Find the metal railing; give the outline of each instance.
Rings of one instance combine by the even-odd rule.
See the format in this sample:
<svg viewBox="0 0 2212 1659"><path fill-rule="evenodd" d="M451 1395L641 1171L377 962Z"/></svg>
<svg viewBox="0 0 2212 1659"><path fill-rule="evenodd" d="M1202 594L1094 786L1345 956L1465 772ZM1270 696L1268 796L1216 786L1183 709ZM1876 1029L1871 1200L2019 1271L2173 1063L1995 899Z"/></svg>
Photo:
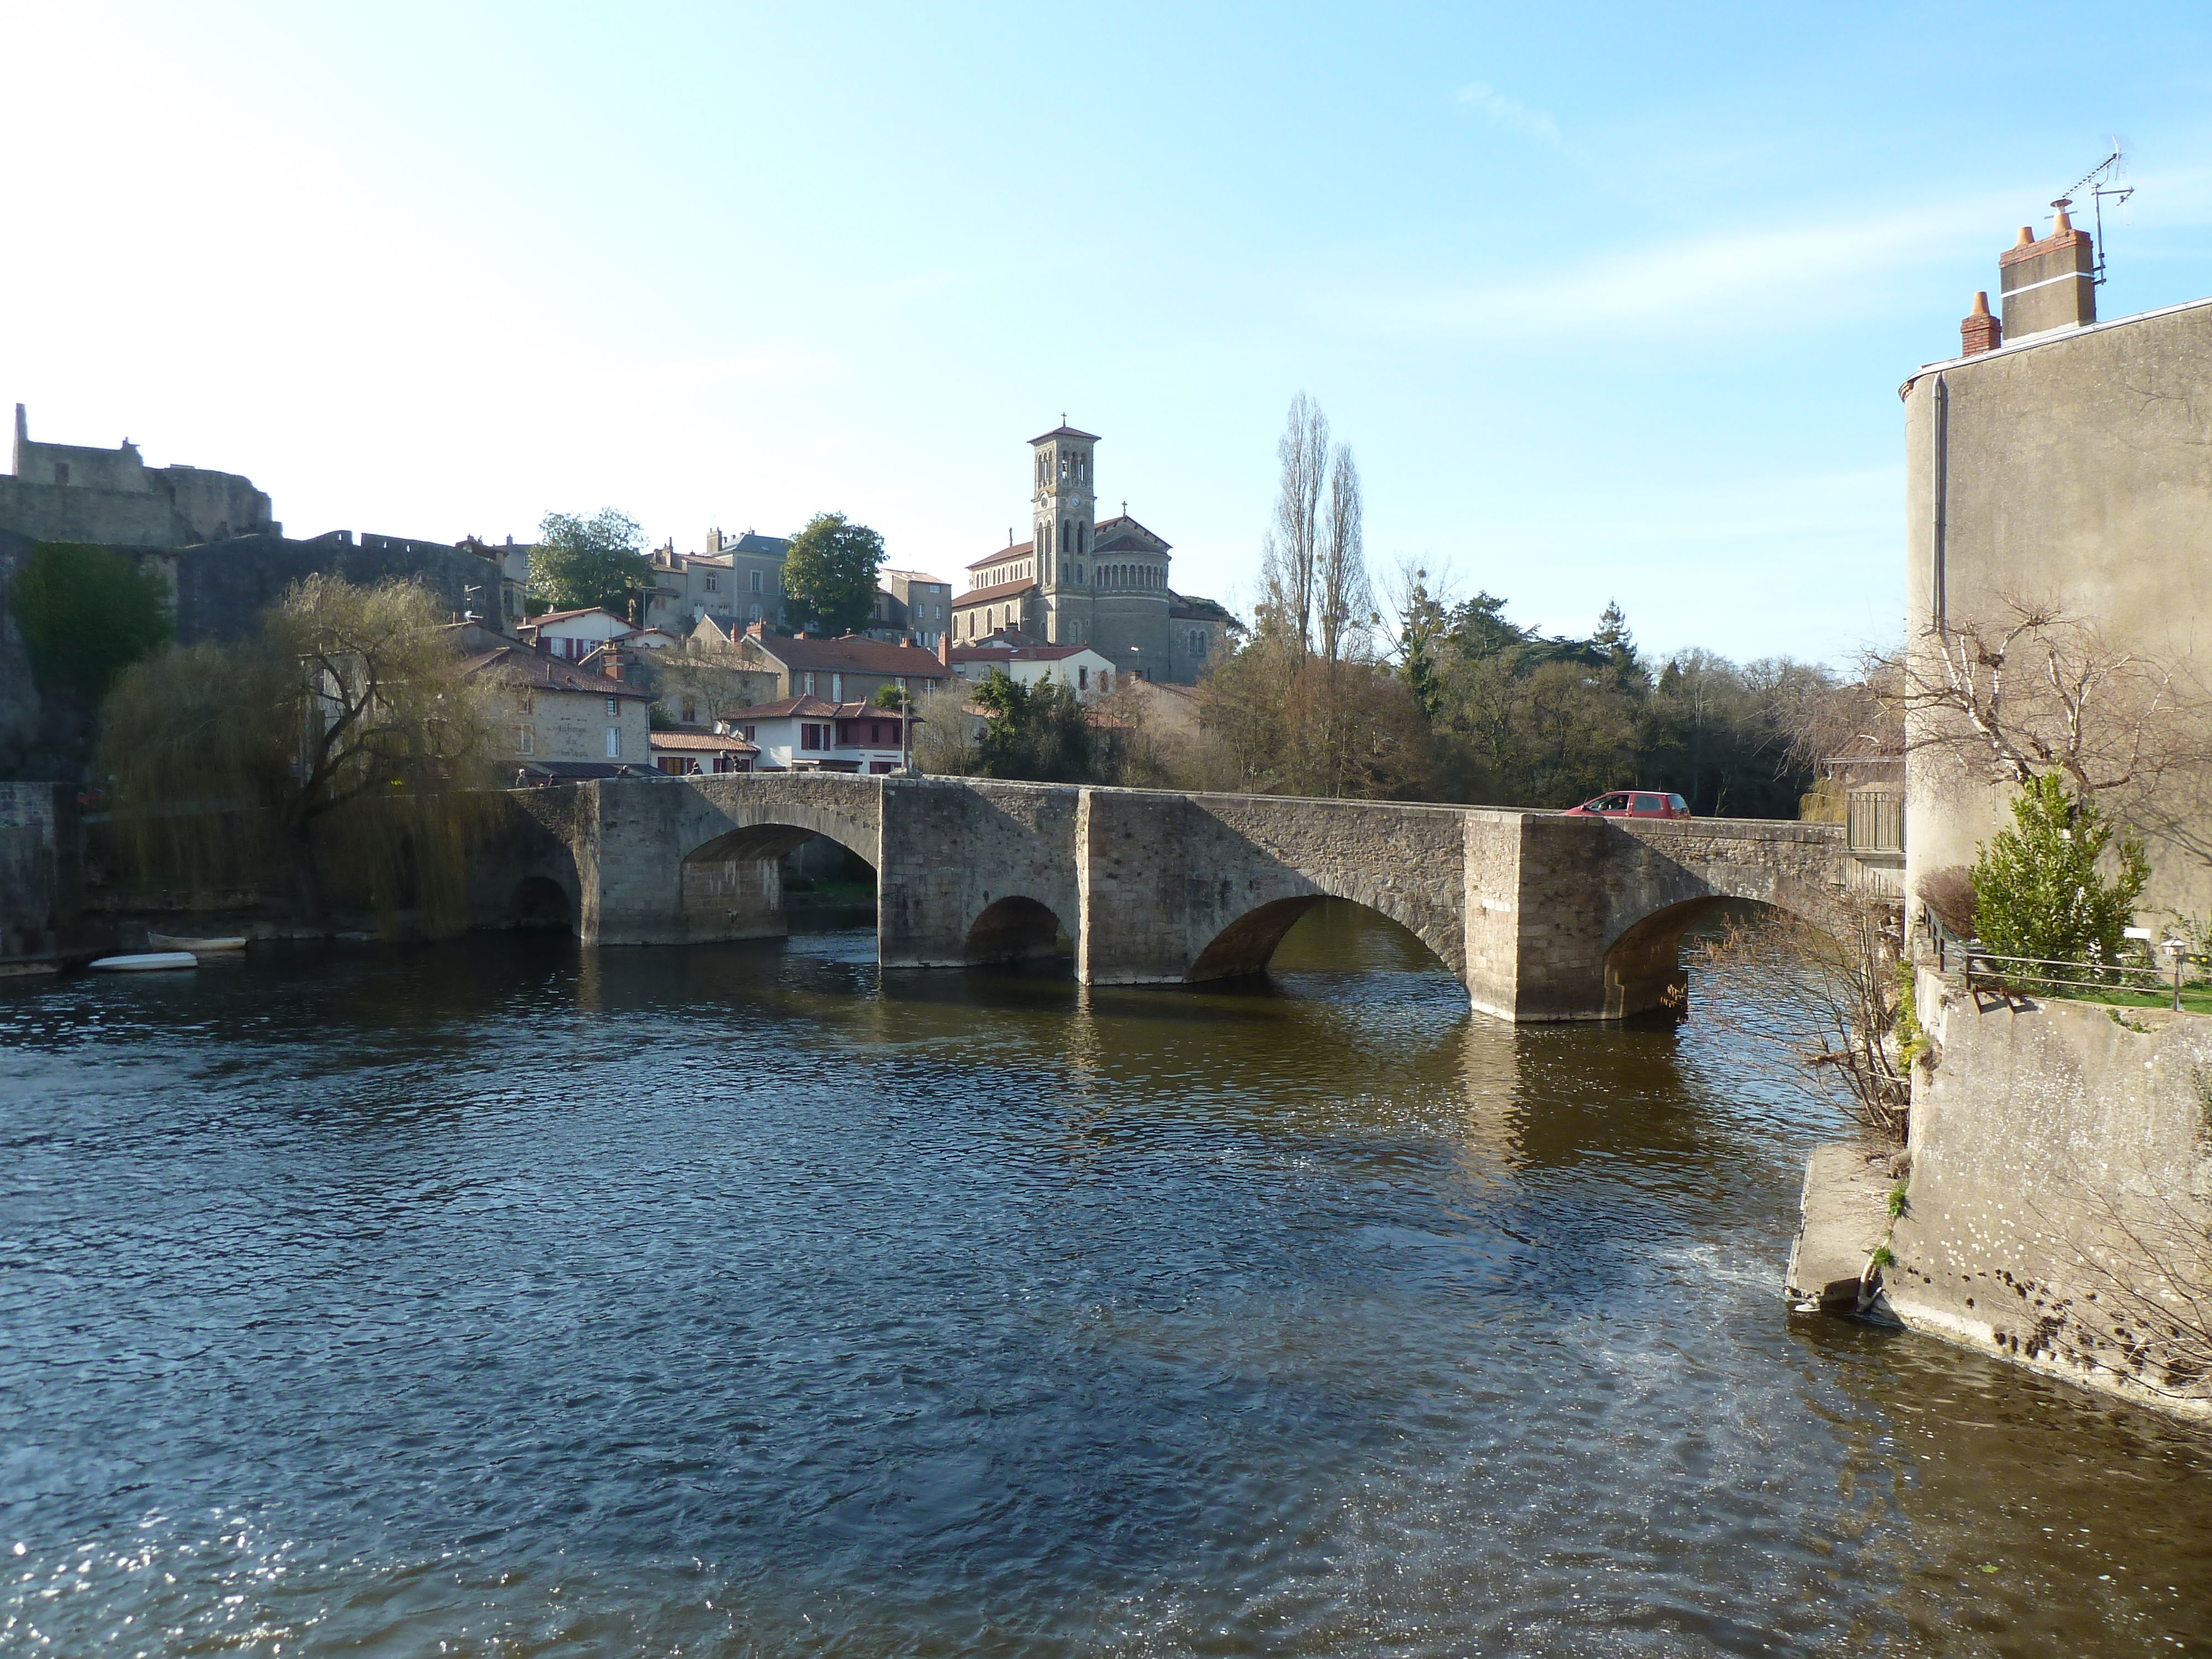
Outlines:
<svg viewBox="0 0 2212 1659"><path fill-rule="evenodd" d="M1978 939L1961 939L1924 906L1921 914L1923 936L1935 955L1937 972L1948 975L1956 967L1968 992L1986 991L2007 997L2021 994L2063 995L2075 992L2118 991L2170 996L2172 1011L2182 1012L2184 983L2198 977L2212 958L2182 949L2179 940L2167 940L2160 950L2112 959L2043 959L2005 955L1992 951Z"/></svg>

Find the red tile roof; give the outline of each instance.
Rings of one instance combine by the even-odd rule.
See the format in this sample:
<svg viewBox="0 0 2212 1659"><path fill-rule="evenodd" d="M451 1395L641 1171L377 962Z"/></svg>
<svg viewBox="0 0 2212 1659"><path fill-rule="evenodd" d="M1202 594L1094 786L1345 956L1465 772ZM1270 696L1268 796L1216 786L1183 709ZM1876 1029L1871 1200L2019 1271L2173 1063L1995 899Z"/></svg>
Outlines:
<svg viewBox="0 0 2212 1659"><path fill-rule="evenodd" d="M758 754L757 747L741 738L709 733L654 731L650 733L650 746L658 750Z"/></svg>
<svg viewBox="0 0 2212 1659"><path fill-rule="evenodd" d="M626 629L633 626L627 620L604 608L595 606L551 611L525 618L522 626L533 628L593 614L604 614L620 623Z"/></svg>
<svg viewBox="0 0 2212 1659"><path fill-rule="evenodd" d="M984 644L970 647L953 647L949 653L954 662L1059 661L1085 651L1095 651L1095 647L1084 645L1024 646L1011 648L1002 646L994 648Z"/></svg>
<svg viewBox="0 0 2212 1659"><path fill-rule="evenodd" d="M1006 549L969 564L964 568L971 571L988 567L1012 557L1034 552L1034 540L1010 545Z"/></svg>
<svg viewBox="0 0 2212 1659"><path fill-rule="evenodd" d="M504 684L527 684L535 688L652 701L651 694L633 684L584 668L517 643L464 658L461 669L465 677L493 678Z"/></svg>
<svg viewBox="0 0 2212 1659"><path fill-rule="evenodd" d="M1035 579L1026 579L1019 581L1002 583L988 587L975 589L956 598L952 602L956 608L993 602L1034 590L1037 585Z"/></svg>
<svg viewBox="0 0 2212 1659"><path fill-rule="evenodd" d="M738 635L738 644L756 648L790 670L846 672L931 679L945 679L949 672L933 653L918 647L852 635L833 639L805 639L773 635Z"/></svg>
<svg viewBox="0 0 2212 1659"><path fill-rule="evenodd" d="M897 720L900 713L863 702L831 702L817 696L802 695L770 703L730 710L720 717L736 724L780 718Z"/></svg>

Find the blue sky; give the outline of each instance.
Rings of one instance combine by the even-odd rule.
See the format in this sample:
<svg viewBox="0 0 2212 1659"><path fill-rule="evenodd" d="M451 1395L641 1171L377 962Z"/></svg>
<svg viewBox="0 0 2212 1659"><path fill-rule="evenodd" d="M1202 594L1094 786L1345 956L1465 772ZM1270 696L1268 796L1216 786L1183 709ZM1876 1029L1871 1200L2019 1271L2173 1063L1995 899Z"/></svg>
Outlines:
<svg viewBox="0 0 2212 1659"><path fill-rule="evenodd" d="M1377 570L1416 557L1547 629L1583 631L1614 598L1647 646L1837 659L1900 629L1901 380L1956 348L1956 323L2014 234L2121 136L2138 194L2110 231L2106 317L2212 294L2212 11L2203 8L1192 6L1039 7L0 3L0 134L9 179L0 248L0 400L29 404L34 434L251 473L295 535L340 527L428 537L526 535L544 511L618 506L686 550L711 526L781 532L835 507L881 529L896 562L952 576L1026 525L1027 440L1061 417L1101 434L1100 490L1176 544L1177 586L1248 604L1287 400L1310 392L1361 462Z"/></svg>

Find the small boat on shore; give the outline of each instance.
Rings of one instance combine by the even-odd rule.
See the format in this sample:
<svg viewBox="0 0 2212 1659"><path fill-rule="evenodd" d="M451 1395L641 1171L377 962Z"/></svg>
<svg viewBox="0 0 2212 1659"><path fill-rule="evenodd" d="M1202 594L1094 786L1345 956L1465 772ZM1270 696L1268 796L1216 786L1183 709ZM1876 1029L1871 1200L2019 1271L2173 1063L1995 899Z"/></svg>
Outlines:
<svg viewBox="0 0 2212 1659"><path fill-rule="evenodd" d="M247 936L196 937L173 936L149 932L147 937L149 949L158 951L186 951L198 955L245 951L248 942Z"/></svg>
<svg viewBox="0 0 2212 1659"><path fill-rule="evenodd" d="M88 964L92 969L101 971L149 971L197 968L198 958L189 951L159 951L123 954L96 958Z"/></svg>

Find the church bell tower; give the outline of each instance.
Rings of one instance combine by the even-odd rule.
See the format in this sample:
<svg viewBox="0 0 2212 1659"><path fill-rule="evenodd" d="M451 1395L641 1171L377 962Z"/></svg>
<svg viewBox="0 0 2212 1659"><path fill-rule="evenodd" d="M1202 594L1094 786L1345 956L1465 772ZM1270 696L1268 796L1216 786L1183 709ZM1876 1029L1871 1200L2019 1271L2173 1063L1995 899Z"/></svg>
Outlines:
<svg viewBox="0 0 2212 1659"><path fill-rule="evenodd" d="M1094 452L1098 437L1064 424L1031 441L1033 450L1033 538L1040 592L1048 596L1081 586L1077 572L1078 564L1087 565L1096 522Z"/></svg>

